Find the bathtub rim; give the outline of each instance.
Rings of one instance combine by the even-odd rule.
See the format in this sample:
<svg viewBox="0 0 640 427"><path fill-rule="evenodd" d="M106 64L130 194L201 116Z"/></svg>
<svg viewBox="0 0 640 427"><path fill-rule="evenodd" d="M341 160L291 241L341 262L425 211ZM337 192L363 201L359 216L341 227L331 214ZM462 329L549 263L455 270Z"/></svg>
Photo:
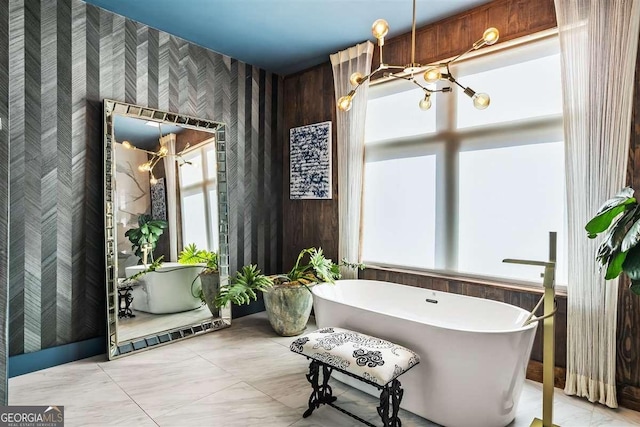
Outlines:
<svg viewBox="0 0 640 427"><path fill-rule="evenodd" d="M183 269L192 268L202 268L206 267L206 263L188 264L183 264L176 262L163 262L154 272L167 272L175 271ZM130 266L125 268L125 276L128 277L139 272L146 270L150 265L138 264L140 265ZM147 274L152 272L150 270Z"/></svg>
<svg viewBox="0 0 640 427"><path fill-rule="evenodd" d="M334 303L347 307L352 307L372 313L376 313L400 318L412 322L420 323L435 328L443 330L471 333L486 334L500 334L522 332L532 329L537 328L537 321L534 321L525 326L511 329L489 330L455 328L438 325L415 319L411 319L406 317L392 315L385 312L379 312L363 306L350 304L325 297L315 291L323 285L332 286L336 286L342 282L352 281L365 282L375 282L419 289L427 291L448 294L457 295L462 297L475 299L490 303L509 306L510 307L519 310L528 315L531 313L520 307L507 303L474 296L465 295L408 285L378 280L364 279L340 279L333 283L327 282L318 283L311 286L311 291L313 296Z"/></svg>

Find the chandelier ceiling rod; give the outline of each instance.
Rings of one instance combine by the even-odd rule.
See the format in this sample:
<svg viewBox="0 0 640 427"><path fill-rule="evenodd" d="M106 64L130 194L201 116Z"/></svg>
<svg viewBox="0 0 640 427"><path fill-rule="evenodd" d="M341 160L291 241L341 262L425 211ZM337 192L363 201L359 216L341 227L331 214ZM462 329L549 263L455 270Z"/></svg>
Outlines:
<svg viewBox="0 0 640 427"><path fill-rule="evenodd" d="M410 63L402 66L385 64L383 58L384 38L389 30L388 22L383 19L376 20L372 26L372 33L378 42L379 52L379 66L366 76L359 72L353 73L350 77L350 84L355 87L349 93L338 100L337 105L340 110L347 111L351 108L353 98L359 87L381 71L394 70L402 70L401 73L384 72L383 77L404 79L412 82L421 88L426 96L419 101L419 107L424 110L428 110L431 106L430 94L437 92L452 92L452 87L444 87L440 89L431 89L421 84L415 80L415 74L421 72L422 66L415 62L416 38L416 0L413 0L413 14L411 36L411 54ZM433 64L425 70L423 77L428 84L434 84L440 80L447 80L461 88L465 94L472 98L475 107L479 109L486 109L490 103L489 95L482 93L477 93L473 90L460 84L451 73L449 65L470 52L486 45L493 45L498 41L499 33L496 28L491 27L484 31L482 38L477 41L466 51L445 62Z"/></svg>

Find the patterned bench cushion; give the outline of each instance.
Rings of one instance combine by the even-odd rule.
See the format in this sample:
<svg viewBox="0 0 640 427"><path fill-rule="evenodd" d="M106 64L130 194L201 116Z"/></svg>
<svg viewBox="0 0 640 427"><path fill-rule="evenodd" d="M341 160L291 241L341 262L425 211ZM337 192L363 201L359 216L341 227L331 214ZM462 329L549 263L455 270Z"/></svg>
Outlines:
<svg viewBox="0 0 640 427"><path fill-rule="evenodd" d="M377 384L383 386L399 376L413 366L419 363L420 359L416 353L402 346L375 337L344 329L335 327L321 329L305 335L295 340L290 347L291 351L298 353Z"/></svg>

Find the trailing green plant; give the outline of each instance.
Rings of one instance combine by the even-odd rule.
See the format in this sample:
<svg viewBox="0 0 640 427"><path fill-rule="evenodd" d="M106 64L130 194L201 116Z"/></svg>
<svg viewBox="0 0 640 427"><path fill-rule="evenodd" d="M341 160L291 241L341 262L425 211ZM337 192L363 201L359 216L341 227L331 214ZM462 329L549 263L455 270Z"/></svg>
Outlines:
<svg viewBox="0 0 640 427"><path fill-rule="evenodd" d="M198 249L195 243L190 243L181 252L178 258L178 262L184 264L193 264L204 263L208 272L218 272L218 254L215 252L202 249Z"/></svg>
<svg viewBox="0 0 640 427"><path fill-rule="evenodd" d="M138 216L138 227L129 229L125 234L132 244L132 249L139 258L143 258L142 247L147 244L151 244L152 248L151 253L151 258L153 261L153 252L155 249L160 236L168 226L167 222L163 220L153 220L150 214L143 214Z"/></svg>
<svg viewBox="0 0 640 427"><path fill-rule="evenodd" d="M150 272L155 271L161 267L164 256L160 256L150 264L143 270L125 279L123 283L129 283L134 282L140 279L141 277Z"/></svg>
<svg viewBox="0 0 640 427"><path fill-rule="evenodd" d="M273 281L268 277L262 274L255 264L242 267L241 271L236 272L236 274L229 282L229 284L221 286L218 294L214 302L217 307L222 307L226 305L230 302L237 305L248 304L253 300L257 300L257 296L256 291L265 291L273 286Z"/></svg>
<svg viewBox="0 0 640 427"><path fill-rule="evenodd" d="M627 186L612 198L608 200L601 206L596 214L585 226L589 238L595 238L599 233L604 233L602 242L599 247L596 259L600 264L602 268L606 268L605 279L609 280L617 277L624 272L631 280L630 289L633 293L640 295L640 245L640 206L634 196L634 190Z"/></svg>

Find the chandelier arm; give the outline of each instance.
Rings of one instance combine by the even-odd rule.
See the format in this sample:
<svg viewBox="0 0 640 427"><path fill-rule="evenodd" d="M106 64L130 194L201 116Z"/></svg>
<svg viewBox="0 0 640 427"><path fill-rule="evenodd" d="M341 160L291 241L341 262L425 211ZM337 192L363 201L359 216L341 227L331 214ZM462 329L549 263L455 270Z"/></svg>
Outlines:
<svg viewBox="0 0 640 427"><path fill-rule="evenodd" d="M436 90L432 90L422 85L417 81L416 81L414 77L411 77L396 75L392 73L388 73L386 77L392 78L401 79L409 81L413 83L422 89L426 92L433 93L438 91Z"/></svg>
<svg viewBox="0 0 640 427"><path fill-rule="evenodd" d="M411 62L411 66L413 67L415 63L415 58L416 36L416 0L413 0L413 9L412 30L412 43Z"/></svg>
<svg viewBox="0 0 640 427"><path fill-rule="evenodd" d="M457 61L464 56L473 51L476 50L474 47L471 47L471 48L464 52L460 54L448 61L442 64L447 65L448 65L456 61Z"/></svg>
<svg viewBox="0 0 640 427"><path fill-rule="evenodd" d="M145 153L156 156L155 155L158 153L150 151L136 147L132 145L128 149L145 152Z"/></svg>

